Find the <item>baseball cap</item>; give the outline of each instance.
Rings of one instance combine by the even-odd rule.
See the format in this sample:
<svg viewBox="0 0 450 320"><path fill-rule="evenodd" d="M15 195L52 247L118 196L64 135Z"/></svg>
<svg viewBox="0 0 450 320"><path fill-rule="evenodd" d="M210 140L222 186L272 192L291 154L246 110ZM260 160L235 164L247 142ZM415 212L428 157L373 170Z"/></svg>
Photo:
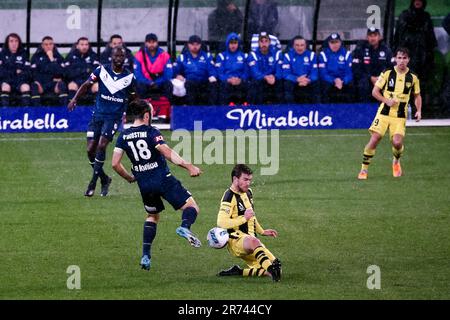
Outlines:
<svg viewBox="0 0 450 320"><path fill-rule="evenodd" d="M201 44L202 43L202 39L197 35L193 35L189 37L188 43L197 43Z"/></svg>
<svg viewBox="0 0 450 320"><path fill-rule="evenodd" d="M263 39L261 38L266 38L270 40L269 34L266 32L262 32L260 33L259 34L259 40Z"/></svg>
<svg viewBox="0 0 450 320"><path fill-rule="evenodd" d="M329 36L329 40L328 41L340 40L338 41L342 40L341 39L340 35L337 33L333 33Z"/></svg>
<svg viewBox="0 0 450 320"><path fill-rule="evenodd" d="M153 33L150 33L146 35L145 40L146 42L151 41L158 41L158 39L157 35Z"/></svg>
<svg viewBox="0 0 450 320"><path fill-rule="evenodd" d="M379 29L374 27L371 27L367 29L367 34L376 33L380 34L380 30Z"/></svg>

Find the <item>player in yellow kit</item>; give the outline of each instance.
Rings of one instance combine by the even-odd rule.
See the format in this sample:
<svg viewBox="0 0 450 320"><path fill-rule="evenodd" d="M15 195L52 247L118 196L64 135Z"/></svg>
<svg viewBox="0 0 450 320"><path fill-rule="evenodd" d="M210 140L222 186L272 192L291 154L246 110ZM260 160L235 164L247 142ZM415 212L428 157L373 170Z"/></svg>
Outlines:
<svg viewBox="0 0 450 320"><path fill-rule="evenodd" d="M411 93L411 91L414 95L414 100L417 111L415 115L416 121L420 121L422 104L419 81L418 77L408 69L408 64L410 60L408 48L397 48L395 55L396 66L383 71L379 77L371 94L381 103L374 120L369 130L371 137L369 142L364 149L364 155L361 169L357 179L364 180L368 179L368 168L372 158L374 157L376 148L388 129L389 131L392 145L393 159L392 169L394 178L402 176L402 170L400 164L400 159L404 150L404 140L407 114L407 108Z"/></svg>
<svg viewBox="0 0 450 320"><path fill-rule="evenodd" d="M227 276L238 275L246 277L257 276L271 276L274 281L280 281L281 277L281 263L262 243L257 237L257 234L265 236L277 237L277 231L272 229L263 230L256 217L254 211L252 190L249 188L252 181L252 171L248 166L241 164L237 164L233 169L231 174L232 184L228 190L224 193L221 203L217 221L217 225L222 228L227 229L229 234L229 240L227 246L228 251L234 256L242 259L247 263L248 267L243 269L236 264L227 270L220 271L218 276Z"/></svg>

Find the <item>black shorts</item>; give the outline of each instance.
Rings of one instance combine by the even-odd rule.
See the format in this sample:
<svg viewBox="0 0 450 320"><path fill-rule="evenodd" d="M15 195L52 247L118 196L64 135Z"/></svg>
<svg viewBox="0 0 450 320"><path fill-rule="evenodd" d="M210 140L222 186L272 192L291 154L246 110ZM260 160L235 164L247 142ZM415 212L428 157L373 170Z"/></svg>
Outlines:
<svg viewBox="0 0 450 320"><path fill-rule="evenodd" d="M101 135L107 138L111 142L121 123L121 118L117 119L98 119L93 116L88 125L87 134L87 139L92 140L98 141Z"/></svg>
<svg viewBox="0 0 450 320"><path fill-rule="evenodd" d="M163 198L170 203L175 210L177 210L184 206L188 199L192 196L190 192L182 186L181 182L173 176L169 174L161 183L159 188L154 190L144 191L146 190L141 190L141 194L145 210L150 214L155 214L160 212L164 210L165 208L161 198Z"/></svg>

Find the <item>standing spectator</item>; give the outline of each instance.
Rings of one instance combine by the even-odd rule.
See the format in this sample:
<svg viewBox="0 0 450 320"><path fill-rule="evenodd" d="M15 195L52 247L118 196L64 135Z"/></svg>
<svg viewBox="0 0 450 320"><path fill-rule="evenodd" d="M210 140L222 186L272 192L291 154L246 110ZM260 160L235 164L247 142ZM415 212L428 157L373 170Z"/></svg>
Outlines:
<svg viewBox="0 0 450 320"><path fill-rule="evenodd" d="M262 32L259 36L259 48L255 51L250 53L248 60L249 70L250 68L251 84L249 90L249 99L251 104L274 103L280 103L282 100L282 71L281 67L282 63L281 51L270 45L271 41L268 33Z"/></svg>
<svg viewBox="0 0 450 320"><path fill-rule="evenodd" d="M31 78L30 66L25 49L24 48L20 36L15 33L11 33L6 37L2 52L0 52L0 78L2 94L1 95L1 100L2 106L11 106L10 95L12 93L21 93L21 104L24 106L30 106L30 87L29 83Z"/></svg>
<svg viewBox="0 0 450 320"><path fill-rule="evenodd" d="M240 49L241 41L239 37L236 33L232 33L227 37L226 44L227 50L219 54L216 61L217 73L220 83L219 103L223 105L230 104L230 105L241 104L247 105L247 94L248 86L247 82L249 74L247 62L247 55Z"/></svg>
<svg viewBox="0 0 450 320"><path fill-rule="evenodd" d="M170 80L173 78L173 66L169 54L159 47L158 38L154 33L148 33L145 38L145 43L137 53L135 59L134 71L137 81L137 91L140 98L148 98L154 95L163 95L171 101L173 87Z"/></svg>
<svg viewBox="0 0 450 320"><path fill-rule="evenodd" d="M77 41L74 48L69 53L65 60L66 76L68 83L69 96L68 94L69 101L73 98L79 88L96 68L100 65L97 55L90 46L89 40L85 37L80 37ZM90 87L90 93L95 94L98 90L98 84L96 83Z"/></svg>
<svg viewBox="0 0 450 320"><path fill-rule="evenodd" d="M430 15L425 9L427 4L426 0L412 0L409 9L403 11L399 17L396 25L393 44L393 49L395 50L400 47L406 47L410 52L410 69L417 73L422 84L422 89L424 89L433 69L434 61L434 50L437 46L437 41L434 33L433 26Z"/></svg>
<svg viewBox="0 0 450 320"><path fill-rule="evenodd" d="M208 16L208 39L212 42L210 46L211 52L217 53L226 49L221 46L225 41L226 37L231 33L235 33L239 34L242 32L243 22L243 15L240 10L236 5L233 0L217 0L217 8Z"/></svg>
<svg viewBox="0 0 450 320"><path fill-rule="evenodd" d="M178 58L174 70L174 74L176 78L184 82L186 90L186 102L190 105L199 105L204 104L215 105L217 102L217 82L215 64L212 56L209 52L205 52L202 48L202 41L200 37L196 35L192 35L188 40L187 47Z"/></svg>
<svg viewBox="0 0 450 320"><path fill-rule="evenodd" d="M379 29L372 27L367 30L367 40L359 44L353 53L353 62L352 67L356 85L358 101L365 102L369 102L374 101L371 94L373 87L378 79L379 75L386 69L391 66L392 53L389 47L383 43L381 37Z"/></svg>
<svg viewBox="0 0 450 320"><path fill-rule="evenodd" d="M37 106L41 104L41 95L45 93L52 93L58 95L59 99L59 104L62 106L66 106L68 102L67 86L63 80L65 70L64 69L64 60L58 51L51 36L47 36L42 39L41 45L33 56L31 62L31 67L33 78L33 82L31 83L32 103L33 106Z"/></svg>
<svg viewBox="0 0 450 320"><path fill-rule="evenodd" d="M292 41L292 47L284 56L283 64L284 92L286 102L291 104L296 103L312 103L319 102L319 93L318 80L319 78L317 60L315 53L307 49L307 41L301 36L296 36Z"/></svg>
<svg viewBox="0 0 450 320"><path fill-rule="evenodd" d="M327 103L337 103L352 102L352 83L353 79L352 68L352 57L350 52L343 47L339 33L332 33L325 41L326 44L319 56L319 70L320 84L322 95L322 102Z"/></svg>
<svg viewBox="0 0 450 320"><path fill-rule="evenodd" d="M443 95L444 107L446 111L446 112L450 112L450 59L447 57L450 57L450 52L447 53L446 65L446 69L444 82L443 89ZM443 28L445 29L449 36L450 36L450 14L448 14L444 19L442 23Z"/></svg>
<svg viewBox="0 0 450 320"><path fill-rule="evenodd" d="M450 37L450 12L444 19L442 23L442 25L444 29Z"/></svg>
<svg viewBox="0 0 450 320"><path fill-rule="evenodd" d="M270 34L275 35L276 27L278 23L278 12L277 3L271 0L254 0L250 6L249 13L248 30L250 37L254 34L258 34L262 32L266 32Z"/></svg>
<svg viewBox="0 0 450 320"><path fill-rule="evenodd" d="M111 64L112 58L111 59L112 50L113 48L120 47L124 48L126 52L126 56L124 64L124 68L133 73L133 69L134 57L131 51L127 48L126 47L121 36L117 34L115 34L110 37L110 40L107 46L100 56L100 62L102 65Z"/></svg>

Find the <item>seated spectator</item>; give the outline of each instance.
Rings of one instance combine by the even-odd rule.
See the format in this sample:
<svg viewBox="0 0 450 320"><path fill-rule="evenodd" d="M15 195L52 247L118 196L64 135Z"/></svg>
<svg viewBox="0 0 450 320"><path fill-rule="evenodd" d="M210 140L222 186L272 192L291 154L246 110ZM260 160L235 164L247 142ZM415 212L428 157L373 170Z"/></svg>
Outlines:
<svg viewBox="0 0 450 320"><path fill-rule="evenodd" d="M121 36L117 34L115 34L110 37L110 40L107 46L100 56L100 62L102 65L111 64L111 59L112 49L117 47L121 47L125 49L126 53L126 57L124 63L124 68L132 73L133 73L134 56L133 55L131 51L127 48L126 47Z"/></svg>
<svg viewBox="0 0 450 320"><path fill-rule="evenodd" d="M208 17L208 39L212 42L210 46L211 52L217 53L225 50L223 44L230 33L235 33L240 34L242 31L244 16L233 0L217 0L217 7Z"/></svg>
<svg viewBox="0 0 450 320"><path fill-rule="evenodd" d="M269 35L270 42L270 46L271 46L279 50L282 48L280 40L275 36L271 34L267 34ZM251 51L256 51L259 47L259 38L260 34L253 34L251 38Z"/></svg>
<svg viewBox="0 0 450 320"><path fill-rule="evenodd" d="M258 34L262 32L266 32L270 34L275 34L275 30L278 23L278 12L277 3L271 0L256 0L251 3L249 10L248 29L250 37L254 34Z"/></svg>
<svg viewBox="0 0 450 320"><path fill-rule="evenodd" d="M138 95L142 98L149 98L153 96L164 96L171 100L173 87L171 81L173 77L173 66L169 54L159 47L157 35L151 33L146 35L145 43L135 55L134 70L137 82L137 89Z"/></svg>
<svg viewBox="0 0 450 320"><path fill-rule="evenodd" d="M317 56L316 58L315 53L307 49L307 42L302 36L296 36L292 41L292 48L284 55L283 64L284 91L285 101L290 104L297 103L315 103L320 101L319 97Z"/></svg>
<svg viewBox="0 0 450 320"><path fill-rule="evenodd" d="M24 48L20 36L14 33L10 33L6 38L4 44L3 49L0 53L0 78L2 94L1 95L1 100L2 106L11 106L10 94L13 93L21 94L21 105L26 106L30 106L30 87L29 83L31 79L30 64L27 57L27 54Z"/></svg>
<svg viewBox="0 0 450 320"><path fill-rule="evenodd" d="M47 93L56 94L59 98L59 104L62 106L66 106L68 102L67 86L63 79L65 71L64 64L64 60L56 48L52 37L47 36L42 39L41 45L33 56L31 62L31 68L33 79L31 86L31 101L33 106L37 106L41 105L41 95Z"/></svg>
<svg viewBox="0 0 450 320"><path fill-rule="evenodd" d="M282 73L281 64L282 66L282 55L281 51L270 45L270 38L268 33L262 32L259 36L259 47L256 51L249 54L248 61L250 75L249 102L253 104L272 103L280 103L283 98Z"/></svg>
<svg viewBox="0 0 450 320"><path fill-rule="evenodd" d="M239 37L236 33L232 33L227 37L226 44L227 50L219 54L216 59L217 75L219 79L220 90L219 95L219 104L224 105L247 104L248 78L249 74L247 62L247 55L240 49L241 41Z"/></svg>
<svg viewBox="0 0 450 320"><path fill-rule="evenodd" d="M190 105L200 105L204 104L215 105L217 102L217 82L215 64L212 55L202 49L202 41L199 36L193 35L188 39L187 47L178 58L174 70L174 74L176 78L184 82L186 90L186 102Z"/></svg>
<svg viewBox="0 0 450 320"><path fill-rule="evenodd" d="M353 53L353 62L352 67L355 83L357 100L361 102L373 102L375 101L372 95L373 88L381 72L387 68L392 66L392 53L389 47L383 43L381 37L379 29L373 27L368 29L367 34L367 40L359 43Z"/></svg>
<svg viewBox="0 0 450 320"><path fill-rule="evenodd" d="M325 46L319 56L319 67L320 89L322 93L322 102L327 103L339 103L352 102L353 89L352 58L351 53L344 48L339 34L333 32L325 41Z"/></svg>
<svg viewBox="0 0 450 320"><path fill-rule="evenodd" d="M65 60L66 78L68 82L68 87L69 93L68 97L70 101L75 95L80 86L88 79L90 75L100 64L96 53L91 49L89 41L87 37L80 37L77 41L73 49L70 51ZM96 83L90 88L91 94L98 92L98 84Z"/></svg>

